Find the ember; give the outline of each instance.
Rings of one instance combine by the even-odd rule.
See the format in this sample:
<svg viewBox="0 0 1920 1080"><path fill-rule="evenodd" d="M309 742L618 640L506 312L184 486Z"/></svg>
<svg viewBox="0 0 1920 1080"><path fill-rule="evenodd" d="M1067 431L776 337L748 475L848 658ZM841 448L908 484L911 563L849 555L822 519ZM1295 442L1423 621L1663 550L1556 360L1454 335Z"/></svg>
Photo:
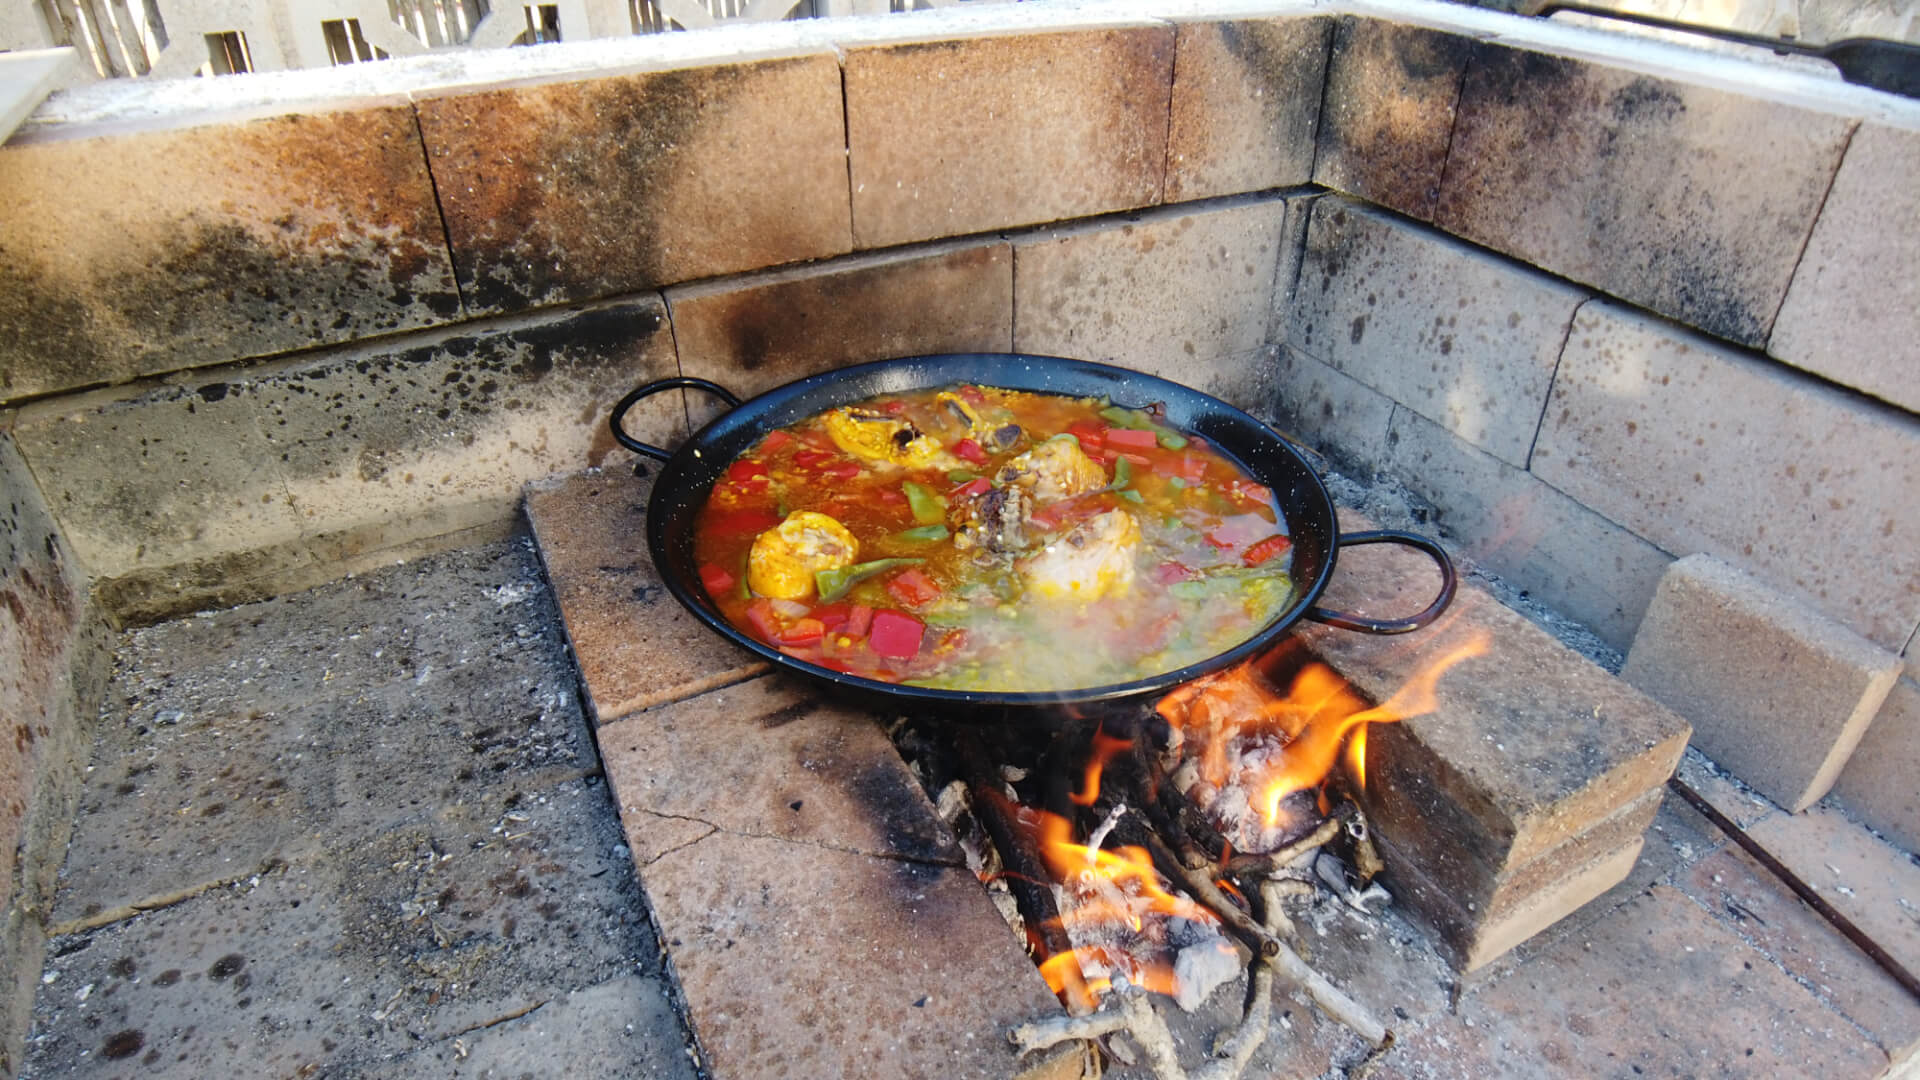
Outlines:
<svg viewBox="0 0 1920 1080"><path fill-rule="evenodd" d="M1129 1029L1159 1062L1151 1007L1138 1005L1136 990L1165 995L1190 1011L1243 970L1242 945L1251 956L1256 990L1277 974L1301 988L1325 1012L1381 1047L1391 1038L1382 1025L1306 965L1288 943L1296 937L1283 901L1327 888L1360 911L1389 896L1370 880L1381 868L1355 795L1364 789L1366 728L1434 710L1438 680L1459 663L1487 652L1486 638L1478 634L1434 659L1385 702L1375 706L1332 669L1292 642L1258 661L1184 685L1152 707L1070 720L1044 740L1011 731L992 741L968 731L958 737L960 779L941 801L990 887L1006 891L1042 974L1074 1015L1062 1024L1022 1028L1015 1039L1028 1048ZM1267 1002L1256 993L1238 1035L1243 1060L1265 1035ZM939 736L930 728L918 736L922 750L938 754ZM1002 756L997 764L985 760L989 743ZM1121 1008L1095 1012L1111 996Z"/></svg>

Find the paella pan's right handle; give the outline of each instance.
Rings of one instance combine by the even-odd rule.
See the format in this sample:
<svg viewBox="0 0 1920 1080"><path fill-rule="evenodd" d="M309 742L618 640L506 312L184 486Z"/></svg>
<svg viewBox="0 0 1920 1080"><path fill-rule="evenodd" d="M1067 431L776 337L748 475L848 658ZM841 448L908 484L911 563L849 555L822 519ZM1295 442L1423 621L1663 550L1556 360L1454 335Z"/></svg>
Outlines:
<svg viewBox="0 0 1920 1080"><path fill-rule="evenodd" d="M1304 617L1338 628L1381 635L1406 633L1429 625L1447 608L1454 596L1457 583L1455 570L1445 550L1435 541L1417 534L1392 530L1377 530L1351 533L1340 536L1337 542L1340 547L1385 543L1396 543L1416 548L1433 558L1441 572L1442 586L1437 598L1424 610L1410 617L1398 619L1373 619L1317 607L1309 608Z"/></svg>
<svg viewBox="0 0 1920 1080"><path fill-rule="evenodd" d="M703 390L720 398L732 407L741 403L735 395L723 387L710 381L692 377L679 376L659 380L642 385L621 398L612 409L609 420L611 432L616 441L625 448L661 461L666 461L672 456L672 452L642 441L629 434L623 427L624 416L639 401L654 394L674 389L690 388Z"/></svg>

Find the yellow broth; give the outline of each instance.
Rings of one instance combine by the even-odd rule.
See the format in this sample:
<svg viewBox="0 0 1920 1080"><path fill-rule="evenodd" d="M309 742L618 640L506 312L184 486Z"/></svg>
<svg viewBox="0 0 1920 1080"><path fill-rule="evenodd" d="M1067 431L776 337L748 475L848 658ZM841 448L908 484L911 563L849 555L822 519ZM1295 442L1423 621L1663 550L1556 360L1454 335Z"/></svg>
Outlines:
<svg viewBox="0 0 1920 1080"><path fill-rule="evenodd" d="M1286 524L1270 491L1202 440L1167 427L1155 413L1117 409L1104 401L970 386L876 397L848 410L831 410L769 435L730 466L695 519L694 551L707 590L731 624L793 657L877 680L940 688L997 691L1065 691L1147 678L1210 657L1251 637L1285 609L1292 592ZM853 563L912 558L854 584L837 601L822 600L816 577L803 596L776 599L757 595L750 586L755 540L800 510L834 518L859 544ZM1029 497L1024 546L998 551L960 539L961 527L995 489L1030 483L1004 470L1052 439L1067 438L1099 467L1100 489L1062 498ZM1075 587L1098 595L1052 595L1045 569L1078 556L1103 558L1131 581L1098 589L1066 574ZM893 434L878 455L863 443L851 452L833 431ZM1124 511L1138 526L1138 538L1123 543L1112 510ZM1085 554L1094 525L1114 526L1091 543L1106 545ZM1009 424L1020 434L1002 446Z"/></svg>

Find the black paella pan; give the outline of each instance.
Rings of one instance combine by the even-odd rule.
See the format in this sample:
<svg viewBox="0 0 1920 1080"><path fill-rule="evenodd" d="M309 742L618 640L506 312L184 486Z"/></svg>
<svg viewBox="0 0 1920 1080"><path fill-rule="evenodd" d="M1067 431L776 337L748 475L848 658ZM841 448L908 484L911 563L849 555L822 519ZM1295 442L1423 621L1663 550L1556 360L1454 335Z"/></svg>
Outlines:
<svg viewBox="0 0 1920 1080"><path fill-rule="evenodd" d="M729 390L704 380L679 376L642 385L615 404L609 422L622 446L661 462L647 513L647 543L658 572L675 599L715 632L782 668L803 675L874 706L987 720L1034 710L1155 698L1176 685L1225 668L1270 649L1302 617L1360 633L1395 634L1422 628L1438 617L1454 597L1455 572L1444 550L1429 538L1394 530L1339 534L1333 504L1321 479L1300 453L1264 423L1212 396L1154 376L1093 362L1031 355L973 353L911 357L861 364L801 379L741 403ZM730 463L769 433L829 409L881 395L948 386L960 383L1084 397L1102 397L1134 409L1161 402L1168 426L1202 437L1273 490L1292 541L1293 596L1277 617L1240 644L1185 667L1130 682L1043 692L962 691L891 684L835 671L791 657L729 624L704 591L693 551L694 518ZM1368 619L1318 607L1315 603L1333 572L1340 547L1392 542L1415 547L1432 557L1441 571L1442 589L1427 609L1404 619ZM672 452L640 441L625 432L621 420L634 404L652 394L685 387L714 394L733 406Z"/></svg>

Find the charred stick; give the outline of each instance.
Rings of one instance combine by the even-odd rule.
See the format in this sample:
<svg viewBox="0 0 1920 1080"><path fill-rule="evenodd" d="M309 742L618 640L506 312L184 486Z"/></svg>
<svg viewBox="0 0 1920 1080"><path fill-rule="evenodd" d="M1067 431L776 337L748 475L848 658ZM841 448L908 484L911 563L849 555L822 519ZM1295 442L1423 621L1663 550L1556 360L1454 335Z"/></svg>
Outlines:
<svg viewBox="0 0 1920 1080"><path fill-rule="evenodd" d="M1231 875L1266 875L1285 869L1306 853L1329 842L1344 825L1344 815L1337 813L1323 822L1310 833L1279 851L1264 855L1246 855L1236 856L1228 861L1224 870Z"/></svg>
<svg viewBox="0 0 1920 1080"><path fill-rule="evenodd" d="M1250 948L1256 956L1274 957L1283 947L1279 940L1218 888L1205 869L1188 868L1164 841L1149 829L1145 834L1146 845L1154 862L1162 871L1185 888L1202 904L1213 911L1239 940Z"/></svg>
<svg viewBox="0 0 1920 1080"><path fill-rule="evenodd" d="M960 732L955 739L961 771L968 785L974 811L1000 855L1009 889L1030 931L1040 939L1048 957L1071 951L1073 947L1060 916L1050 883L1051 877L1034 842L1013 820L1011 803L1001 789L995 771L975 732ZM1083 1008L1092 997L1083 985L1069 987L1068 1008ZM1069 964L1065 977L1072 983L1081 979L1078 967Z"/></svg>
<svg viewBox="0 0 1920 1080"><path fill-rule="evenodd" d="M1371 1044L1377 1047L1385 1045L1389 1035L1385 1027L1362 1006L1355 1002L1286 946L1281 944L1271 962L1279 975L1300 986L1323 1013L1359 1034ZM1282 899L1276 881L1262 884L1263 896L1270 910L1277 907Z"/></svg>

